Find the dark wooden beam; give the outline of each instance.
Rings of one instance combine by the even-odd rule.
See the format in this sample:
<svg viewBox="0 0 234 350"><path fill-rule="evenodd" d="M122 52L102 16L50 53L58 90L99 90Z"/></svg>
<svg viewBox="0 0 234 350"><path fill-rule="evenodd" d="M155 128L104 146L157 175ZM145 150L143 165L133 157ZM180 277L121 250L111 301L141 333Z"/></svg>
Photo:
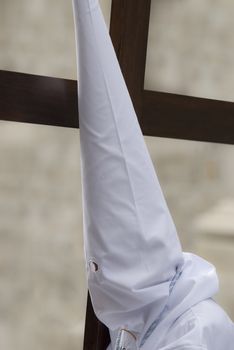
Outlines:
<svg viewBox="0 0 234 350"><path fill-rule="evenodd" d="M78 127L78 114L77 91L77 82L72 80L61 79L15 72L5 71L0 71L0 119L4 120L49 125L68 127Z"/></svg>
<svg viewBox="0 0 234 350"><path fill-rule="evenodd" d="M192 97L160 92L148 91L144 91L143 98L143 112L144 118L141 122L142 131L146 135L172 138L210 142L219 143L234 144L234 103L230 102Z"/></svg>
<svg viewBox="0 0 234 350"><path fill-rule="evenodd" d="M142 93L143 99L143 107L142 105L143 117L140 123L144 135L220 143L234 144L234 103L230 102L199 98L166 93L151 91L145 91ZM0 119L3 120L67 127L78 128L77 81L70 80L5 71L0 71Z"/></svg>
<svg viewBox="0 0 234 350"><path fill-rule="evenodd" d="M148 37L150 14L151 0L112 0L111 20L110 31L113 44L129 91L137 114L140 120L142 116L142 94L144 87L145 70L147 49Z"/></svg>
<svg viewBox="0 0 234 350"><path fill-rule="evenodd" d="M109 332L107 328L97 319L94 313L91 302L90 296L88 293L87 306L86 312L85 331L83 349L86 350L106 350L110 342Z"/></svg>

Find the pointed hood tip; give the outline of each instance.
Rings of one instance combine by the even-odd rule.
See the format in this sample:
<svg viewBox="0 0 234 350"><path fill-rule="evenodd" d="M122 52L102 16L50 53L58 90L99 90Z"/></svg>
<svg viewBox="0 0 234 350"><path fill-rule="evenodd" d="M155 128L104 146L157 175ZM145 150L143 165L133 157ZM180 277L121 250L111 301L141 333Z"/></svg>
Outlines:
<svg viewBox="0 0 234 350"><path fill-rule="evenodd" d="M130 318L123 323L136 324L128 310L139 309L141 305L150 304L155 300L157 294L165 296L160 300L166 303L168 295L168 287L164 283L160 284L160 278L170 280L176 272L176 268L182 259L182 253L176 231L165 201L151 160L125 83L115 53L98 1L94 0L73 0L75 21L79 72L79 89L80 133L82 165L83 198L85 246L88 261L92 256L99 269L88 273L89 288L91 293L94 309L103 311L108 306L108 312L113 313L113 320L119 320L119 326L123 321L123 314L119 313L119 304L126 310L125 316ZM143 288L133 295L133 285L141 285L145 280L153 288ZM108 317L107 325L111 328L113 324ZM157 261L162 261L162 264L155 264L157 254ZM139 321L140 329L143 321ZM173 245L173 254L170 253Z"/></svg>

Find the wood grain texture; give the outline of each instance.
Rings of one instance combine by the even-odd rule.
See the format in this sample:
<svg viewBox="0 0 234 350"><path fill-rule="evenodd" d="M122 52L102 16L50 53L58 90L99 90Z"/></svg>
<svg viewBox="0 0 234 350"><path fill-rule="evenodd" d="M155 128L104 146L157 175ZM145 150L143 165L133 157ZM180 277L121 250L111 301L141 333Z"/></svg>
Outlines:
<svg viewBox="0 0 234 350"><path fill-rule="evenodd" d="M151 0L112 0L112 6L110 32L112 40L121 68L139 120L142 116L142 95L144 88L145 69L147 49L149 26L150 14Z"/></svg>
<svg viewBox="0 0 234 350"><path fill-rule="evenodd" d="M0 70L0 119L4 120L49 125L69 127L78 127L78 114L77 91L77 82L72 80L61 79L15 72L5 71Z"/></svg>
<svg viewBox="0 0 234 350"><path fill-rule="evenodd" d="M234 103L230 102L207 99L152 91L144 91L143 98L143 112L144 118L141 122L142 130L145 135L165 137L181 139L201 141L219 143L234 144Z"/></svg>
<svg viewBox="0 0 234 350"><path fill-rule="evenodd" d="M174 138L219 143L234 144L234 103L230 102L207 99L153 91L142 91L142 117L139 121L144 135ZM0 119L4 120L56 126L77 128L79 127L78 118L77 85L77 81L6 71L0 71Z"/></svg>
<svg viewBox="0 0 234 350"><path fill-rule="evenodd" d="M110 341L109 332L107 328L97 319L94 313L90 297L88 293L86 313L85 330L83 349L86 350L106 350L107 347Z"/></svg>

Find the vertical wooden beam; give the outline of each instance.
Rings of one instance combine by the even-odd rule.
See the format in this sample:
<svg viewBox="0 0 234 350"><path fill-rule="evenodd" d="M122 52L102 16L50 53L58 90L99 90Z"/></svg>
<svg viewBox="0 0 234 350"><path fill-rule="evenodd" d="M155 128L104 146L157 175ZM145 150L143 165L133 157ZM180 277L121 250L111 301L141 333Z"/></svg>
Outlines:
<svg viewBox="0 0 234 350"><path fill-rule="evenodd" d="M148 39L149 24L150 16L151 0L112 0L110 33L114 47L125 79L137 114L140 120L142 116L142 105L144 85L146 59Z"/></svg>
<svg viewBox="0 0 234 350"><path fill-rule="evenodd" d="M91 302L90 296L88 293L87 305L86 314L85 329L84 342L83 349L86 350L106 350L107 347L110 341L109 332L107 328L97 319L94 313L93 308Z"/></svg>

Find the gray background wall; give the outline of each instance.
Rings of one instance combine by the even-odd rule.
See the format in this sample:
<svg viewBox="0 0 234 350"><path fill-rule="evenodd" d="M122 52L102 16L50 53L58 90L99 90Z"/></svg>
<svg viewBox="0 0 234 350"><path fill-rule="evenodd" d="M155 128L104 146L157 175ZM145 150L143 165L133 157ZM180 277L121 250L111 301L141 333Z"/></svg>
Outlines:
<svg viewBox="0 0 234 350"><path fill-rule="evenodd" d="M46 349L66 350L81 349L86 298L86 286L83 257L81 196L79 152L79 131L64 128L15 123L0 121L0 347L5 350ZM234 150L232 146L146 137L146 141L181 239L184 249L200 254L215 264L220 277L221 291L217 298L234 319L234 300L232 294L234 283L232 271L234 260L234 190L233 182L234 166L233 160ZM148 88L206 97L233 100L234 75L233 70L233 24L234 4L232 0L152 0L152 10L145 86ZM0 0L0 69L11 70L58 77L76 79L76 66L74 32L71 1L59 0ZM101 4L108 24L111 0L102 0Z"/></svg>

